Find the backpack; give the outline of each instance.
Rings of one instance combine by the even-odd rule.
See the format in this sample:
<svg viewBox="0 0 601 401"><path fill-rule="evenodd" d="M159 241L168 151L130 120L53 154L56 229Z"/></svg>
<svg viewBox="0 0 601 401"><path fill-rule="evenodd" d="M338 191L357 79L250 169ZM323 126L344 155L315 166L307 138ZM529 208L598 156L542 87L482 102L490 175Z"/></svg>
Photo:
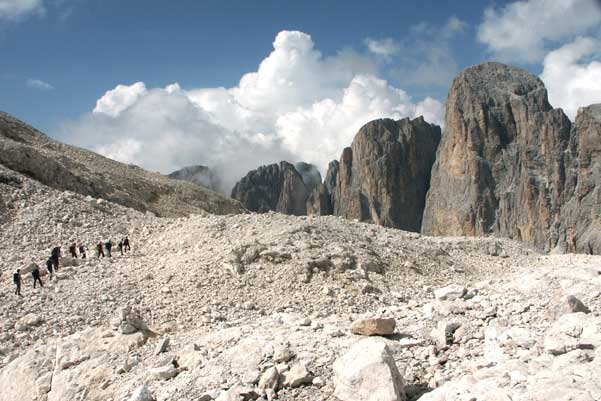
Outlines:
<svg viewBox="0 0 601 401"><path fill-rule="evenodd" d="M52 249L52 253L51 253L53 257L57 258L59 256L60 252L60 247L56 247Z"/></svg>
<svg viewBox="0 0 601 401"><path fill-rule="evenodd" d="M16 271L13 275L13 280L15 284L18 284L19 282L19 273L16 273Z"/></svg>

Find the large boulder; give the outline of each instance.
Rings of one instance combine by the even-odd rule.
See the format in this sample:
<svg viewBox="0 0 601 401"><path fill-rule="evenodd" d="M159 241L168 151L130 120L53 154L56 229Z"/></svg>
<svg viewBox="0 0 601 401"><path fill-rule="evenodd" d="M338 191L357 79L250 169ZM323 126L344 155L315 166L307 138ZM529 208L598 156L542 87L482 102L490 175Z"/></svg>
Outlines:
<svg viewBox="0 0 601 401"><path fill-rule="evenodd" d="M57 340L47 344L39 344L22 353L0 370L0 401L33 400L59 401L84 399L93 400L104 400L115 398L116 388L108 386L114 379L114 363L129 352L138 352L147 339L140 333L134 335L108 334L103 328L91 328ZM131 399L149 401L149 397L143 398L137 397Z"/></svg>
<svg viewBox="0 0 601 401"><path fill-rule="evenodd" d="M544 348L549 354L556 355L561 355L579 349L589 349L593 350L598 349L601 345L601 319L597 317L591 317L583 312L564 314L553 324L546 334L544 341Z"/></svg>
<svg viewBox="0 0 601 401"><path fill-rule="evenodd" d="M581 108L578 113L575 122L566 159L567 172L566 176L566 201L562 208L562 224L564 232L562 250L569 252L578 252L592 254L601 254L601 104L596 104L588 107Z"/></svg>
<svg viewBox="0 0 601 401"><path fill-rule="evenodd" d="M255 170L251 171L236 184L232 191L231 197L238 200L250 211L261 213L276 211L284 214L299 215L306 215L306 204L308 196L308 192L301 176L292 164L283 161L278 164L262 166Z"/></svg>
<svg viewBox="0 0 601 401"><path fill-rule="evenodd" d="M493 234L525 241L542 249L551 249L559 241L556 222L560 210L565 172L563 157L570 138L571 122L562 110L552 108L547 99L547 92L542 81L524 70L493 62L468 68L454 79L446 104L445 131L432 172L432 178L423 218L422 233L432 235L475 236Z"/></svg>
<svg viewBox="0 0 601 401"><path fill-rule="evenodd" d="M336 378L334 396L341 400L348 401L397 401L406 400L403 380L385 340L380 338L370 337L354 343L348 351L334 362L334 371Z"/></svg>
<svg viewBox="0 0 601 401"><path fill-rule="evenodd" d="M344 149L339 165L335 195L334 214L342 217L375 223L381 225L416 232L420 231L425 199L430 183L430 174L441 135L440 127L428 123L422 117L412 120L407 118L400 120L382 119L369 122L359 130L350 148Z"/></svg>

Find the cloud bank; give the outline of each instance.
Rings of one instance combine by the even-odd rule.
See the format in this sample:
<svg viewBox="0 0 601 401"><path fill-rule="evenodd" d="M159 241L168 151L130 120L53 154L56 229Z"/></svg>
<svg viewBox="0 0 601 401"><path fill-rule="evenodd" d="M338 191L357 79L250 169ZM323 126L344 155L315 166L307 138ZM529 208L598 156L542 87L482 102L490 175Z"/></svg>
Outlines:
<svg viewBox="0 0 601 401"><path fill-rule="evenodd" d="M586 37L580 37L573 42L551 52L545 57L543 65L544 67L541 78L545 83L548 90L550 103L557 107L562 107L573 122L579 107L601 102L601 62L592 60L587 62L587 58L599 54L601 50L600 40L594 38Z"/></svg>
<svg viewBox="0 0 601 401"><path fill-rule="evenodd" d="M0 21L5 20L14 21L24 17L38 13L44 13L44 9L42 0L0 0Z"/></svg>
<svg viewBox="0 0 601 401"><path fill-rule="evenodd" d="M560 43L573 40L576 36L585 34L593 30L598 29L601 22L601 8L597 0L529 0L513 2L501 8L490 7L485 12L484 19L478 30L478 40L487 46L490 53L502 61L508 61L532 63L540 62L551 47L556 46Z"/></svg>
<svg viewBox="0 0 601 401"><path fill-rule="evenodd" d="M148 88L141 81L130 85L119 85L100 98L92 112L77 120L64 123L61 136L71 142L124 162L139 164L149 169L167 173L186 165L203 164L213 167L222 178L226 191L249 170L260 165L285 159L292 162L303 161L315 164L323 171L330 160L338 158L342 149L350 144L357 130L368 121L383 117L398 118L424 116L430 122L443 124L443 105L435 99L414 100L405 92L377 76L377 67L371 59L349 49L326 58L316 49L310 35L296 31L282 31L275 38L272 51L260 64L257 71L244 74L236 87L228 88L209 88L183 89L176 83L163 88Z"/></svg>
<svg viewBox="0 0 601 401"><path fill-rule="evenodd" d="M27 87L34 89L43 90L53 90L54 88L52 85L42 80L36 79L28 79L26 82Z"/></svg>

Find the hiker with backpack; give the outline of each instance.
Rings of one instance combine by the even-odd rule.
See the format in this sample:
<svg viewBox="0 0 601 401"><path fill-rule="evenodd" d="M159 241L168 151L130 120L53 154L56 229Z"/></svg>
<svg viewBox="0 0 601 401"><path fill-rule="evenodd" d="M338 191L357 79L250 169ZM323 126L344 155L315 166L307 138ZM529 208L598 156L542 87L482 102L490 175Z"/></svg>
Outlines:
<svg viewBox="0 0 601 401"><path fill-rule="evenodd" d="M70 253L72 258L77 258L77 245L74 241L69 248Z"/></svg>
<svg viewBox="0 0 601 401"><path fill-rule="evenodd" d="M22 296L21 293L22 279L20 271L20 269L17 269L13 275L13 281L16 286L15 294L19 296Z"/></svg>
<svg viewBox="0 0 601 401"><path fill-rule="evenodd" d="M97 245L96 246L98 258L102 257L106 257L105 256L103 248L103 244L102 241L98 241Z"/></svg>
<svg viewBox="0 0 601 401"><path fill-rule="evenodd" d="M56 272L58 272L59 268L59 259L62 255L61 254L61 248L62 247L58 246L52 249L51 256L52 261L54 270Z"/></svg>
<svg viewBox="0 0 601 401"><path fill-rule="evenodd" d="M49 280L52 280L53 274L53 262L51 257L49 257L46 262L46 267L48 271L49 275Z"/></svg>
<svg viewBox="0 0 601 401"><path fill-rule="evenodd" d="M79 252L80 254L82 259L86 259L87 255L86 254L86 249L85 245L81 244L80 244L79 248Z"/></svg>
<svg viewBox="0 0 601 401"><path fill-rule="evenodd" d="M123 240L123 244L124 250L125 252L130 251L131 251L130 244L128 237L127 235Z"/></svg>
<svg viewBox="0 0 601 401"><path fill-rule="evenodd" d="M112 257L111 251L112 247L112 241L109 239L108 238L105 242L105 247L107 254L108 257Z"/></svg>
<svg viewBox="0 0 601 401"><path fill-rule="evenodd" d="M33 266L32 274L33 280L33 286L34 290L36 287L36 283L39 282L41 288L42 286L43 288L43 284L40 277L40 273L38 265L34 263Z"/></svg>

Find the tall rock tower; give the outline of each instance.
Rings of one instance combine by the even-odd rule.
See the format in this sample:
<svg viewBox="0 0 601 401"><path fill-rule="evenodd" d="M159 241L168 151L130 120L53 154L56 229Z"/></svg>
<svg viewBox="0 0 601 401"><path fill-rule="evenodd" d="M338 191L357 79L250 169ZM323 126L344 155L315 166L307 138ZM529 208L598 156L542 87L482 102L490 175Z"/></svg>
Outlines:
<svg viewBox="0 0 601 401"><path fill-rule="evenodd" d="M553 109L548 101L547 92L542 81L524 70L497 63L485 63L467 69L454 79L446 104L445 131L432 172L432 178L423 218L422 233L430 235L466 235L470 236L494 234L524 241L546 250L552 249L558 243L560 225L559 218L565 179L564 153L569 146L571 123L561 109Z"/></svg>

